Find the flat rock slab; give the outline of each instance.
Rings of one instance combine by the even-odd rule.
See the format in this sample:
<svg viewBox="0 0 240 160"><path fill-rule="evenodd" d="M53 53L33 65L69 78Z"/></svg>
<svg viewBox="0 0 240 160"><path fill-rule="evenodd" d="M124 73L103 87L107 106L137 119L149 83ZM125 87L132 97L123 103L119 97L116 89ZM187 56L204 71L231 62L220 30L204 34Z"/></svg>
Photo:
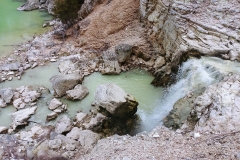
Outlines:
<svg viewBox="0 0 240 160"><path fill-rule="evenodd" d="M11 114L13 122L12 125L12 126L15 131L16 127L17 127L21 125L26 125L28 123L27 120L28 118L29 120L30 116L34 114L37 108L37 106L29 108L28 108L21 110L18 111Z"/></svg>

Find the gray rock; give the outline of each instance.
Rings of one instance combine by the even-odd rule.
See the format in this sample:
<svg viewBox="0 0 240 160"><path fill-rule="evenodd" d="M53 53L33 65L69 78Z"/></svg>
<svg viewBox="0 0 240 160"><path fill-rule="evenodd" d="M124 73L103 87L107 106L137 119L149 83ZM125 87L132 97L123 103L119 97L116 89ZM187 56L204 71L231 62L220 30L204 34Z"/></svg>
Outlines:
<svg viewBox="0 0 240 160"><path fill-rule="evenodd" d="M72 129L66 136L66 137L76 140L78 140L80 136L80 132L83 130L79 129L81 128L76 127L72 128Z"/></svg>
<svg viewBox="0 0 240 160"><path fill-rule="evenodd" d="M232 75L226 77L220 82L216 84L210 85L201 96L197 97L194 103L194 109L190 112L195 115L199 120L194 129L195 132L204 133L210 132L213 133L228 133L238 131L240 124L239 110L240 104L240 98L239 94L240 86L239 78L240 80L240 75Z"/></svg>
<svg viewBox="0 0 240 160"><path fill-rule="evenodd" d="M8 70L13 71L18 71L19 69L22 65L19 63L11 63L9 64L5 64L1 66L0 65L0 70L5 71L10 71Z"/></svg>
<svg viewBox="0 0 240 160"><path fill-rule="evenodd" d="M95 91L94 102L97 108L101 107L102 108L109 112L112 116L123 119L126 119L132 116L136 113L137 109L138 103L135 99L135 98L128 94L121 88L118 86L114 84L105 84L103 85L99 85Z"/></svg>
<svg viewBox="0 0 240 160"><path fill-rule="evenodd" d="M67 91L71 89L79 83L83 82L82 81L82 79L81 75L77 74L70 74L66 75L61 74L57 75L56 75L51 78L50 81L52 84L52 86L55 92L56 96L59 96L60 97L66 94L66 90Z"/></svg>
<svg viewBox="0 0 240 160"><path fill-rule="evenodd" d="M128 61L132 53L132 46L127 44L120 44L115 47L115 51L118 56L118 61L121 63L123 63L127 61L127 59Z"/></svg>
<svg viewBox="0 0 240 160"><path fill-rule="evenodd" d="M27 119L31 118L29 117L34 114L37 108L37 106L34 107L28 108L21 110L18 111L11 114L13 122L12 125L13 129L15 130L17 126L24 125L28 124Z"/></svg>
<svg viewBox="0 0 240 160"><path fill-rule="evenodd" d="M71 130L71 121L65 114L61 119L57 121L55 130L57 133L61 133L66 132Z"/></svg>
<svg viewBox="0 0 240 160"><path fill-rule="evenodd" d="M81 112L79 113L77 113L75 117L76 125L79 126L80 126L80 123L81 125L84 121L84 120L88 115L88 114Z"/></svg>
<svg viewBox="0 0 240 160"><path fill-rule="evenodd" d="M62 143L60 139L56 139L52 140L49 140L48 146L50 147L48 148L55 149L59 149L60 148Z"/></svg>
<svg viewBox="0 0 240 160"><path fill-rule="evenodd" d="M63 104L63 103L58 99L55 98L51 100L48 107L50 110L54 110L59 107Z"/></svg>
<svg viewBox="0 0 240 160"><path fill-rule="evenodd" d="M1 98L0 99L0 107L3 108L7 106L6 102Z"/></svg>
<svg viewBox="0 0 240 160"><path fill-rule="evenodd" d="M89 130L82 130L84 131L80 131L80 136L78 140L83 148L87 151L90 151L100 138L100 136L96 133L93 132Z"/></svg>
<svg viewBox="0 0 240 160"><path fill-rule="evenodd" d="M165 63L165 61L164 57L160 56L159 56L155 62L154 67L154 68L158 68L162 67Z"/></svg>
<svg viewBox="0 0 240 160"><path fill-rule="evenodd" d="M103 68L101 71L101 74L111 75L120 74L121 71L118 61L104 61Z"/></svg>
<svg viewBox="0 0 240 160"><path fill-rule="evenodd" d="M81 100L87 96L89 92L88 88L79 84L80 85L77 85L74 87L75 88L66 92L67 94L67 98L74 100Z"/></svg>
<svg viewBox="0 0 240 160"><path fill-rule="evenodd" d="M12 89L10 88L3 88L5 89L1 89L0 92L1 97L6 103L10 103L12 100L14 93Z"/></svg>
<svg viewBox="0 0 240 160"><path fill-rule="evenodd" d="M48 113L46 120L49 121L57 118L58 117L58 113L54 112L53 112L49 114Z"/></svg>

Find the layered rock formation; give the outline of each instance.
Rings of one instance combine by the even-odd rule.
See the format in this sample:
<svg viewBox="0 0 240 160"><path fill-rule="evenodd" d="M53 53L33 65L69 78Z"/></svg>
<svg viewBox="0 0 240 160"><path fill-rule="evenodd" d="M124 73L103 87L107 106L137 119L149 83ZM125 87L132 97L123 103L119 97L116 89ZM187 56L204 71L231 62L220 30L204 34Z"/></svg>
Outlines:
<svg viewBox="0 0 240 160"><path fill-rule="evenodd" d="M222 57L223 59L240 60L240 53L239 49L240 45L239 30L240 22L236 19L239 19L239 10L237 6L239 6L239 1L235 0L231 1L203 1L167 0L162 0L158 1L154 0L141 0L140 4L140 8L142 19L146 26L148 37L159 55L163 56L166 62L165 68L160 69L155 72L156 79L152 83L155 85L165 85L165 80L169 81L171 72L169 71L176 71L179 64L189 56L198 56L202 55L207 56L213 56Z"/></svg>

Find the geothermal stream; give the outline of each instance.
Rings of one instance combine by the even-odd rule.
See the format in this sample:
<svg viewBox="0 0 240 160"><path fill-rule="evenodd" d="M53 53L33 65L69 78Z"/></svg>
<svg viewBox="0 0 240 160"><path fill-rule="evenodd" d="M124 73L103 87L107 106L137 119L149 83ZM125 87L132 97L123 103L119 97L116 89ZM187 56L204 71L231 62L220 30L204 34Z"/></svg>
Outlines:
<svg viewBox="0 0 240 160"><path fill-rule="evenodd" d="M217 58L203 57L199 59L192 58L182 64L177 75L177 82L167 88L155 87L149 84L153 79L153 77L143 70L134 70L122 73L119 75L112 75L104 76L97 72L85 78L83 83L89 90L89 95L81 101L72 101L62 98L63 103L68 104L68 112L66 113L69 117L73 118L78 111L81 110L87 113L91 108L91 104L94 99L94 92L97 86L101 84L112 83L119 85L122 88L128 93L134 96L139 103L137 115L138 114L142 120L139 127L135 132L149 131L157 125L162 124L163 119L167 116L176 101L185 96L188 92L200 89L209 85L217 82L222 79L223 76L230 73L240 73L240 64L229 61L225 61ZM58 68L57 70L58 63L56 62L43 67L39 67L27 71L22 78L22 80L17 80L5 82L0 84L1 88L8 88L6 87L16 88L21 86L34 85L41 85L49 89L51 93L46 93L39 99L37 104L38 108L35 115L32 116L30 120L44 125L53 124L56 122L52 121L46 124L46 116L51 112L48 108L48 104L53 97L53 90L49 81L50 77L58 73ZM11 106L9 106L0 110L0 126L9 126L11 123L11 118L10 114L16 110ZM62 114L57 118L59 119L63 114Z"/></svg>

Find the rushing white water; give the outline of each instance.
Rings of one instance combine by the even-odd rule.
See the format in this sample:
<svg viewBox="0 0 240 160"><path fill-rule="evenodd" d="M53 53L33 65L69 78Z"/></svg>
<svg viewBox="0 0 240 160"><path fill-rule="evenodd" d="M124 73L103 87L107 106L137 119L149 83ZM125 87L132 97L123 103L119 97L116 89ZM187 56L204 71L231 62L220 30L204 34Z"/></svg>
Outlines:
<svg viewBox="0 0 240 160"><path fill-rule="evenodd" d="M201 88L206 87L217 82L222 79L224 75L231 73L240 73L240 63L222 60L218 58L204 57L200 59L190 59L186 62L182 64L177 75L177 82L165 89L164 95L161 97L159 97L158 104L153 110L151 114L147 116L143 113L139 114L143 121L139 130L137 131L149 131L157 125L161 125L163 122L163 120L171 110L176 102L181 98L185 96L188 92L200 89Z"/></svg>

